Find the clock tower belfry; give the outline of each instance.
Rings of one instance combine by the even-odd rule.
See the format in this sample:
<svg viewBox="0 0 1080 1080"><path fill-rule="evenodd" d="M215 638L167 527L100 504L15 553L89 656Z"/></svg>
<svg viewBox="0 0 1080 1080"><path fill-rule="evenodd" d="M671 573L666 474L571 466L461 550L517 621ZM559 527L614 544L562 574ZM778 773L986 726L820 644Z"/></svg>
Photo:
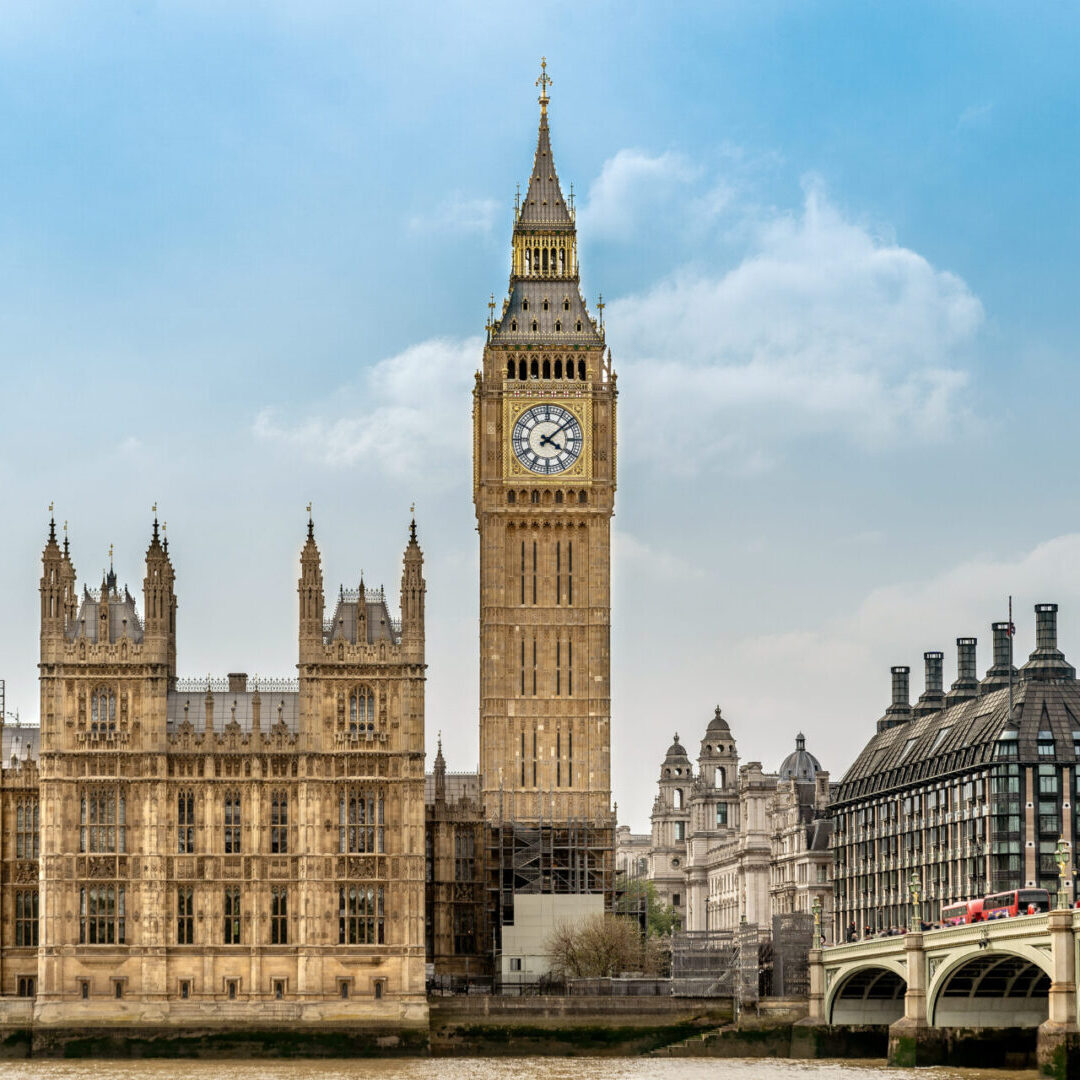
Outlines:
<svg viewBox="0 0 1080 1080"><path fill-rule="evenodd" d="M535 158L525 195L516 201L508 293L497 316L492 302L483 361L474 390L474 501L480 537L480 771L484 813L490 824L552 831L554 891L595 892L607 890L612 819L610 793L610 529L616 478L616 381L601 319L590 314L581 295L572 187L568 206L550 152L546 61L540 79L540 122Z"/></svg>

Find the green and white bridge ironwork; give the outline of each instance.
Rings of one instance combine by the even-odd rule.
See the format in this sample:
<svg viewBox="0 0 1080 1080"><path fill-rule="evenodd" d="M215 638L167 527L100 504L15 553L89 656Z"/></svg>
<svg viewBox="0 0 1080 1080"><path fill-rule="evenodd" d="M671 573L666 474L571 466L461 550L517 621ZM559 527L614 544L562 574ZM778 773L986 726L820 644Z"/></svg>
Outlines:
<svg viewBox="0 0 1080 1080"><path fill-rule="evenodd" d="M890 1058L916 1064L920 1044L933 1044L941 1029L1038 1028L1039 1062L1049 1062L1058 1047L1068 1046L1071 1058L1080 1020L1075 979L1080 945L1080 911L1058 909L1051 912L975 924L877 937L811 951L810 1023L830 1025L890 1025Z"/></svg>

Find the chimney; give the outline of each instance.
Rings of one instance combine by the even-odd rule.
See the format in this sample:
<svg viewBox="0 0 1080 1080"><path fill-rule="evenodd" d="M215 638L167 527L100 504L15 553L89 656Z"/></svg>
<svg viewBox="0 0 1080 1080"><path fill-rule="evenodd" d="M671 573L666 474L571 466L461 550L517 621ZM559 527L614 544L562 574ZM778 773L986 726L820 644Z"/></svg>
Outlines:
<svg viewBox="0 0 1080 1080"><path fill-rule="evenodd" d="M943 691L943 653L939 651L929 651L924 653L925 677L925 688L916 705L914 712L914 716L922 716L939 711L945 706L945 695Z"/></svg>
<svg viewBox="0 0 1080 1080"><path fill-rule="evenodd" d="M1021 678L1050 682L1063 682L1075 680L1075 668L1068 664L1063 654L1057 647L1057 617L1058 605L1050 603L1035 604L1036 624L1036 646L1027 663L1022 666L1019 673Z"/></svg>
<svg viewBox="0 0 1080 1080"><path fill-rule="evenodd" d="M247 673L228 673L228 689L230 693L245 693L247 689Z"/></svg>
<svg viewBox="0 0 1080 1080"><path fill-rule="evenodd" d="M883 731L909 721L912 717L910 702L909 680L910 668L906 666L895 666L891 668L892 682L892 701L883 718L878 721L877 728L879 732Z"/></svg>
<svg viewBox="0 0 1080 1080"><path fill-rule="evenodd" d="M978 696L979 690L976 653L977 639L973 637L961 637L956 639L957 653L957 677L946 697L946 707L951 706L965 700L969 700Z"/></svg>
<svg viewBox="0 0 1080 1080"><path fill-rule="evenodd" d="M980 684L980 693L983 694L1007 687L1010 681L1010 671L1015 679L1016 671L1011 664L1011 624L1007 622L996 622L992 624L993 640L993 664Z"/></svg>

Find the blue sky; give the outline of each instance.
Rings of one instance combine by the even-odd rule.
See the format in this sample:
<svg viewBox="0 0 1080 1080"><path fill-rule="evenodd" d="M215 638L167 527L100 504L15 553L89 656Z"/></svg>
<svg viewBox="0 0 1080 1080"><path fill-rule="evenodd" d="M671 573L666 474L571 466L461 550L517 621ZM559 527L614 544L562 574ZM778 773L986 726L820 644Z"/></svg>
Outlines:
<svg viewBox="0 0 1080 1080"><path fill-rule="evenodd" d="M9 707L36 718L36 584L48 502L68 521L79 578L96 584L112 542L121 578L139 586L152 501L167 519L179 579L181 671L289 673L295 661L295 584L306 502L313 499L328 582L398 581L409 503L416 500L429 580L429 742L442 728L451 768L474 768L476 753L476 545L469 490L469 396L489 294L505 290L514 185L526 180L535 140L538 56L550 60L554 154L564 186L576 186L586 298L603 293L621 393L620 487L615 524L614 769L622 819L645 825L652 781L673 731L694 746L717 701L731 720L743 756L775 767L799 730L832 773L842 773L887 702L889 665L910 662L917 690L922 651L942 647L951 680L955 636L980 636L980 667L989 666L989 625L1016 594L1020 653L1032 647L1031 604L1059 600L1065 652L1080 655L1080 513L1076 493L1078 166L1080 16L1072 5L798 3L462 5L309 3L4 3L0 20L0 483L5 509L0 580L8 611L0 636Z"/></svg>

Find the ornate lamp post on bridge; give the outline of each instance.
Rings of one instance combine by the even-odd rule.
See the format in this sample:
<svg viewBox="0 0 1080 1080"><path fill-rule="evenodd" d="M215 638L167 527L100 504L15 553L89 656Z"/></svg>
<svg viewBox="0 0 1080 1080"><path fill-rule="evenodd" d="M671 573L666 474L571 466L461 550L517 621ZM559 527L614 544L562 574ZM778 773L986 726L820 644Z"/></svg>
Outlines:
<svg viewBox="0 0 1080 1080"><path fill-rule="evenodd" d="M1069 873L1071 861L1071 854L1069 845L1064 836L1059 839L1054 857L1058 865L1059 883L1057 898L1057 908L1066 909L1070 907L1070 901L1066 884L1066 879Z"/></svg>
<svg viewBox="0 0 1080 1080"><path fill-rule="evenodd" d="M917 932L921 930L921 912L919 904L921 885L921 880L917 871L913 870L909 882L909 887L911 898L910 931Z"/></svg>

